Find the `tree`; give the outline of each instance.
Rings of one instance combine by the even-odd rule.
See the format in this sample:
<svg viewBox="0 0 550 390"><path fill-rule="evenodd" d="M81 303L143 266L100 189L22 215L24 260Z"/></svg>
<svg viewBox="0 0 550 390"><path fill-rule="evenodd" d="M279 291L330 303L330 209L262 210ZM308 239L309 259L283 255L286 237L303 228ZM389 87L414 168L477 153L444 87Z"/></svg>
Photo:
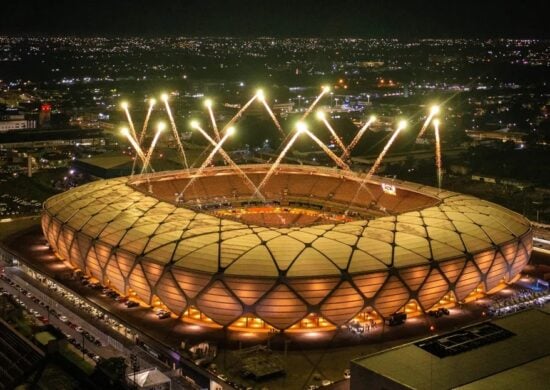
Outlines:
<svg viewBox="0 0 550 390"><path fill-rule="evenodd" d="M127 366L124 357L115 357L99 361L91 377L91 379L101 387L112 389L124 388L126 368Z"/></svg>

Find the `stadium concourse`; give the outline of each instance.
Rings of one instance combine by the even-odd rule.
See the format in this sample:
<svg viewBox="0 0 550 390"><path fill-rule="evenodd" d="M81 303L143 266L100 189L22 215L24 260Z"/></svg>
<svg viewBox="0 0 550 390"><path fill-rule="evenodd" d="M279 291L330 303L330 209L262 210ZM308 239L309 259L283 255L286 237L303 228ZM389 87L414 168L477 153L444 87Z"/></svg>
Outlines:
<svg viewBox="0 0 550 390"><path fill-rule="evenodd" d="M420 313L445 305L452 306L498 290L517 278L528 261L532 248L532 231L528 220L509 210L473 197L416 184L373 177L363 184L364 177L357 173L309 166L281 165L262 190L263 200L254 194L234 169L223 167L147 174L94 182L52 197L44 205L42 228L52 248L62 259L122 294L138 297L148 305L162 306L187 322L246 331L315 331L331 330L354 319L361 321L381 321L400 311ZM259 184L271 166L259 164L239 167L255 185Z"/></svg>

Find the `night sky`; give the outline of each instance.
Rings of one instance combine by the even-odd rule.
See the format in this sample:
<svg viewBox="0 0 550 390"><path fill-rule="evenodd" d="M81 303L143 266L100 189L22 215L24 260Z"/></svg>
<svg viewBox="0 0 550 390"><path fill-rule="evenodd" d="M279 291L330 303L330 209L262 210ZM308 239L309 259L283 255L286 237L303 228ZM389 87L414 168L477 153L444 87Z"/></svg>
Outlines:
<svg viewBox="0 0 550 390"><path fill-rule="evenodd" d="M0 34L92 35L117 36L141 35L150 36L174 35L201 36L293 36L329 37L336 36L415 38L426 37L489 37L546 38L550 36L548 25L550 10L550 0L476 0L405 1L393 0L334 0L330 1L294 0L243 0L239 1L187 0L95 0L81 0L15 1L4 1L0 7Z"/></svg>

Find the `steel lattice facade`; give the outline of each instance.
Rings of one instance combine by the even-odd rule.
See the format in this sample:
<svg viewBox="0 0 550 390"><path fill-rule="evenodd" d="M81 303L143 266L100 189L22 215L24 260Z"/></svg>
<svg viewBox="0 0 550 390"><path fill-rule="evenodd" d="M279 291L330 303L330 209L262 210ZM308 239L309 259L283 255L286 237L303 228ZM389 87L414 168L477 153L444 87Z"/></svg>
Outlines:
<svg viewBox="0 0 550 390"><path fill-rule="evenodd" d="M242 316L250 314L279 329L286 329L313 312L336 325L343 324L367 308L372 308L383 317L389 316L414 298L424 311L429 309L451 291L460 302L481 284L487 292L503 281L513 280L528 262L532 248L532 232L529 222L521 216L499 206L473 197L409 183L397 182L397 196L385 194L380 188L381 178L373 178L368 190L357 199L356 209L377 203L378 210L390 211L391 215L342 223L285 228L251 225L219 217L171 202L170 198L189 178L189 171L179 171L136 178L120 178L95 182L68 191L45 201L42 223L44 234L57 254L85 272L123 292L132 289L143 301L150 302L155 294L175 314L181 314L190 307L196 308L219 324L229 325ZM314 201L321 205L344 204L350 201L361 179L357 174L314 167L281 166L265 190L269 199L289 198ZM244 198L248 190L237 175L224 168L212 168L204 172L189 197L221 201L222 197ZM270 167L264 165L242 167L256 184Z"/></svg>

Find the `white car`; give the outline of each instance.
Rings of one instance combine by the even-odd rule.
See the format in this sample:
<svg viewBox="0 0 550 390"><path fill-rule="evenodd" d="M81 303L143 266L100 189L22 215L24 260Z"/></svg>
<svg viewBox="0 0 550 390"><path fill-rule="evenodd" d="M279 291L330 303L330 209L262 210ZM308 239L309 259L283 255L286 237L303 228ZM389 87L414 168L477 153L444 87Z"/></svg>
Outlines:
<svg viewBox="0 0 550 390"><path fill-rule="evenodd" d="M61 322L66 323L68 322L68 318L65 316L60 316L59 319Z"/></svg>
<svg viewBox="0 0 550 390"><path fill-rule="evenodd" d="M80 326L76 327L75 330L79 333L83 333L84 329Z"/></svg>

